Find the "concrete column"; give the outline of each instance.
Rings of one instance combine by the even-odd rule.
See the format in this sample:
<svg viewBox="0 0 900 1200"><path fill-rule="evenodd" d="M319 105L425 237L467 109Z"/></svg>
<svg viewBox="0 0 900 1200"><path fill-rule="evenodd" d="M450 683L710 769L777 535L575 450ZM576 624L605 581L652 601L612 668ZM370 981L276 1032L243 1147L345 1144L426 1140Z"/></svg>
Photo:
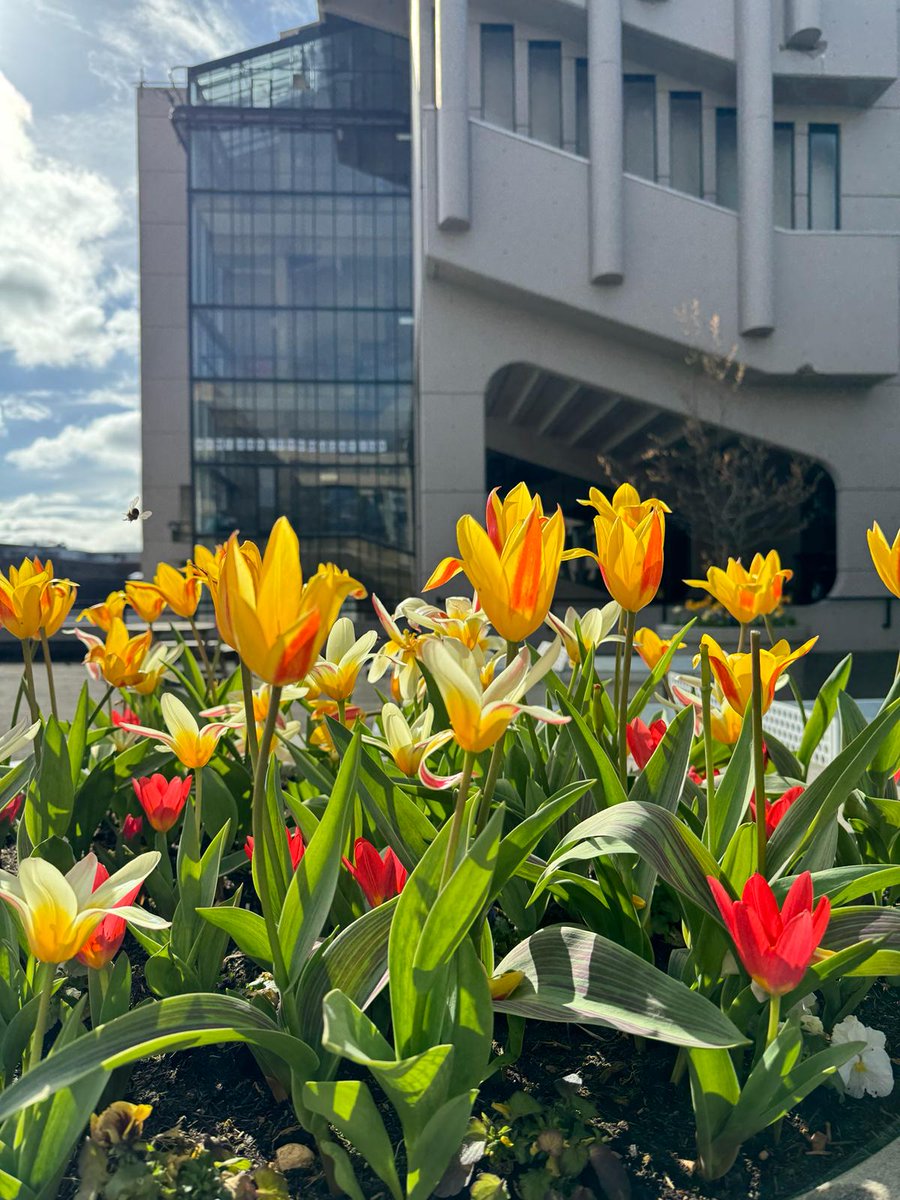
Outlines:
<svg viewBox="0 0 900 1200"><path fill-rule="evenodd" d="M737 69L739 223L738 246L738 269L740 332L745 335L763 336L772 332L775 323L774 304L774 177L772 50L773 41L772 0L735 0Z"/></svg>
<svg viewBox="0 0 900 1200"><path fill-rule="evenodd" d="M590 189L590 266L592 282L600 284L619 284L624 278L623 142L624 124L622 76L622 43L621 0L588 0L589 119Z"/></svg>
<svg viewBox="0 0 900 1200"><path fill-rule="evenodd" d="M437 0L436 18L436 51L437 177L438 226L444 230L466 230L470 224L470 154L468 108L468 0Z"/></svg>
<svg viewBox="0 0 900 1200"><path fill-rule="evenodd" d="M785 0L785 41L788 48L796 50L812 50L821 41L822 29L821 0Z"/></svg>

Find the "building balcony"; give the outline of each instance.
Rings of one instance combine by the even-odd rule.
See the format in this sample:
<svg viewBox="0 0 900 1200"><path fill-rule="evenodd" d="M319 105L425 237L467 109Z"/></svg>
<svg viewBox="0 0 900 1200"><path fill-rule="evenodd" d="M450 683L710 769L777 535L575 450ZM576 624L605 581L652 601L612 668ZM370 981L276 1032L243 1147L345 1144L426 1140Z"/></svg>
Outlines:
<svg viewBox="0 0 900 1200"><path fill-rule="evenodd" d="M898 371L898 238L883 233L775 231L774 330L766 337L741 337L737 275L739 218L736 213L630 175L624 177L624 278L619 284L592 284L589 263L589 164L585 159L471 119L471 222L468 230L440 230L437 219L434 112L423 113L423 232L425 257L432 272L490 293L503 293L528 306L539 302L562 315L642 339L659 349L683 354L688 341L697 346L680 314L696 309L704 320L718 317L721 347L736 347L738 359L759 376L868 383Z"/></svg>

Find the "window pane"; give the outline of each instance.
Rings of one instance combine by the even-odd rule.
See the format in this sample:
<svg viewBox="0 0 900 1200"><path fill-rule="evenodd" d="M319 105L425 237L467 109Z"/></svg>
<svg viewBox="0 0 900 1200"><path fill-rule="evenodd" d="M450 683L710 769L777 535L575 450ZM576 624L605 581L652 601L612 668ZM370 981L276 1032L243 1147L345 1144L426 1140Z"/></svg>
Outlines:
<svg viewBox="0 0 900 1200"><path fill-rule="evenodd" d="M533 41L529 43L529 89L530 137L555 146L562 146L561 67L561 46L559 42Z"/></svg>
<svg viewBox="0 0 900 1200"><path fill-rule="evenodd" d="M481 29L482 119L508 129L514 129L515 123L514 98L514 46L513 27L509 25L482 24Z"/></svg>
<svg viewBox="0 0 900 1200"><path fill-rule="evenodd" d="M655 76L630 76L626 75L623 82L624 94L624 168L627 172L656 181L655 124Z"/></svg>
<svg viewBox="0 0 900 1200"><path fill-rule="evenodd" d="M736 210L738 206L737 158L737 129L736 110L729 108L718 108L716 112L716 202L721 206Z"/></svg>
<svg viewBox="0 0 900 1200"><path fill-rule="evenodd" d="M809 229L834 230L839 229L839 127L832 125L809 125Z"/></svg>
<svg viewBox="0 0 900 1200"><path fill-rule="evenodd" d="M794 228L794 123L777 122L774 128L774 199L775 225L783 228Z"/></svg>
<svg viewBox="0 0 900 1200"><path fill-rule="evenodd" d="M589 157L589 132L588 59L579 57L575 62L576 112L576 153L584 157Z"/></svg>
<svg viewBox="0 0 900 1200"><path fill-rule="evenodd" d="M670 97L670 179L672 188L696 196L702 196L702 148L701 121L702 101L700 92L671 92Z"/></svg>

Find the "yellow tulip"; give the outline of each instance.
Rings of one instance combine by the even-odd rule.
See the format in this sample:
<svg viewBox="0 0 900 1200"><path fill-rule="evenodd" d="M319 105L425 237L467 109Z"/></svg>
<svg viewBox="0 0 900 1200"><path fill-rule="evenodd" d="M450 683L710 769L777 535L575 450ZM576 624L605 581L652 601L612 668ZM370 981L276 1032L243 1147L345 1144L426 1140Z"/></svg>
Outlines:
<svg viewBox="0 0 900 1200"><path fill-rule="evenodd" d="M113 915L134 925L155 929L167 927L168 922L136 905L122 903L156 867L160 857L159 852L153 851L136 856L93 891L98 861L92 852L64 874L44 858L30 857L20 862L17 876L0 869L0 898L14 908L20 919L31 954L42 963L58 964L74 957L106 915Z"/></svg>
<svg viewBox="0 0 900 1200"><path fill-rule="evenodd" d="M661 515L671 512L670 507L656 497L642 501L636 488L632 484L624 483L616 491L610 501L597 487L590 487L588 499L579 499L578 504L596 508L599 517L604 524L611 525L619 518L632 529L636 529L651 511L658 511Z"/></svg>
<svg viewBox="0 0 900 1200"><path fill-rule="evenodd" d="M405 599L398 607L398 612L403 614L413 627L424 629L441 637L449 637L459 641L470 649L485 651L503 648L503 639L489 636L490 622L485 612L479 605L478 600L465 597L449 597L445 600L443 609L417 597Z"/></svg>
<svg viewBox="0 0 900 1200"><path fill-rule="evenodd" d="M182 619L189 620L193 618L196 612L202 592L202 579L187 567L180 571L166 562L159 562L154 578L153 585L173 612Z"/></svg>
<svg viewBox="0 0 900 1200"><path fill-rule="evenodd" d="M221 601L219 585L226 554L231 547L243 557L254 581L258 581L261 564L261 557L257 545L249 540L239 543L235 532L225 545L217 546L215 552L211 552L201 545L195 546L194 560L188 563L188 569L201 577L209 590L214 606L217 626L222 642L236 649L236 636L231 625L227 602L227 594L223 593Z"/></svg>
<svg viewBox="0 0 900 1200"><path fill-rule="evenodd" d="M171 693L165 693L161 701L162 716L167 728L166 732L149 727L123 722L120 727L132 733L163 742L186 768L199 769L207 765L215 752L219 739L229 727L227 722L210 723L201 728L185 704Z"/></svg>
<svg viewBox="0 0 900 1200"><path fill-rule="evenodd" d="M316 695L323 694L335 701L346 701L352 696L361 668L372 656L371 651L379 635L373 629L356 640L353 622L348 618L340 618L334 625L328 636L324 654L312 668L307 681L315 690Z"/></svg>
<svg viewBox="0 0 900 1200"><path fill-rule="evenodd" d="M599 514L594 520L597 548L596 558L606 587L612 597L626 611L636 613L654 599L661 581L664 558L664 517L661 511L653 507L634 528L625 517L617 517L611 522Z"/></svg>
<svg viewBox="0 0 900 1200"><path fill-rule="evenodd" d="M72 608L76 598L78 585L67 579L53 579L44 588L41 596L42 628L47 638L52 637L62 627Z"/></svg>
<svg viewBox="0 0 900 1200"><path fill-rule="evenodd" d="M42 601L44 591L52 579L52 563L45 568L36 556L33 560L25 558L18 568L11 566L7 576L0 573L0 624L10 633L21 640L39 637L44 616Z"/></svg>
<svg viewBox="0 0 900 1200"><path fill-rule="evenodd" d="M551 724L565 724L569 719L544 707L520 704L520 700L552 667L561 648L557 639L532 667L528 648L524 647L506 668L487 688L483 688L478 658L458 642L446 639L433 639L426 642L423 648L424 662L435 681L444 701L454 738L463 750L477 754L489 748L502 737L511 722L523 712ZM420 778L430 787L450 786L458 777L448 779L434 776L426 770L424 758L419 769Z"/></svg>
<svg viewBox="0 0 900 1200"><path fill-rule="evenodd" d="M749 569L745 569L739 559L729 558L725 570L715 567L709 567L706 580L694 579L684 580L687 585L705 590L741 624L748 624L758 617L768 615L777 609L782 599L783 583L792 579L792 570L782 568L777 551L772 550L765 557L755 553Z"/></svg>
<svg viewBox="0 0 900 1200"><path fill-rule="evenodd" d="M122 617L126 602L126 596L124 591L119 590L109 593L105 601L86 608L79 614L78 621L85 619L104 632L108 632L113 620Z"/></svg>
<svg viewBox="0 0 900 1200"><path fill-rule="evenodd" d="M383 740L375 738L365 739L388 753L400 771L409 778L414 778L417 774L423 758L454 737L451 730L432 736L434 713L432 706L428 705L420 715L410 724L398 706L389 702L382 707L381 723L384 736Z"/></svg>
<svg viewBox="0 0 900 1200"><path fill-rule="evenodd" d="M477 593L480 604L498 633L508 641L519 642L541 626L550 608L563 555L564 526L561 508L550 518L543 517L540 497L534 497L526 516L510 526L507 522L519 508L519 500L506 516L501 505L499 518L493 508L487 531L466 513L456 525L460 557L443 560L425 585L425 590L440 586L462 569Z"/></svg>
<svg viewBox="0 0 900 1200"><path fill-rule="evenodd" d="M746 713L752 694L752 657L750 653L726 654L709 634L705 634L701 640L701 646L705 644L708 648L710 665L725 698L739 716ZM776 683L783 672L792 664L810 651L818 639L814 637L792 652L787 641L781 640L770 649L760 649L760 666L763 712L767 711L773 701ZM699 661L699 654L695 659L695 667Z"/></svg>
<svg viewBox="0 0 900 1200"><path fill-rule="evenodd" d="M105 643L92 635L79 631L79 638L89 646L85 662L89 668L93 665L108 684L120 688L131 687L145 680L144 662L152 640L152 634L149 629L142 634L130 637L123 621L117 618L112 621Z"/></svg>
<svg viewBox="0 0 900 1200"><path fill-rule="evenodd" d="M877 522L873 522L873 528L867 531L867 540L873 563L880 578L884 584L893 595L900 598L900 530L897 534L892 544L888 543L884 534Z"/></svg>
<svg viewBox="0 0 900 1200"><path fill-rule="evenodd" d="M359 582L332 564L320 565L317 573L304 584L297 537L286 517L275 521L257 577L234 537L228 545L218 587L218 610L225 614L226 627L244 664L263 680L274 685L300 682L310 671L347 595L365 596L365 589Z"/></svg>
<svg viewBox="0 0 900 1200"><path fill-rule="evenodd" d="M641 658L651 672L666 654L671 646L671 640L664 640L659 637L654 630L644 627L635 631L634 644Z"/></svg>
<svg viewBox="0 0 900 1200"><path fill-rule="evenodd" d="M125 585L125 593L127 601L142 620L149 625L154 624L159 618L166 604L165 599L156 586L152 583L145 581L128 581Z"/></svg>
<svg viewBox="0 0 900 1200"><path fill-rule="evenodd" d="M582 647L589 655L609 636L619 620L621 609L617 602L612 601L601 609L592 609L580 615L571 606L566 613L565 620L561 620L552 613L548 613L547 623L561 638L570 662L574 666L582 661Z"/></svg>

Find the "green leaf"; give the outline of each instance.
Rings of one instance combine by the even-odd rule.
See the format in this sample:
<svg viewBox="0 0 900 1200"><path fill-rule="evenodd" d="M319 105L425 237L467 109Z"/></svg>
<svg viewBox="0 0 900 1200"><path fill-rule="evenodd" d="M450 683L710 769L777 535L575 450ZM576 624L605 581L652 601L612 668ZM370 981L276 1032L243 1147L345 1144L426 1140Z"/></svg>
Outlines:
<svg viewBox="0 0 900 1200"><path fill-rule="evenodd" d="M752 722L744 720L741 731L724 774L716 787L711 811L708 815L708 843L714 857L720 859L744 817L752 789L752 757L753 753Z"/></svg>
<svg viewBox="0 0 900 1200"><path fill-rule="evenodd" d="M812 881L816 898L827 896L835 909L846 905L853 900L869 894L877 896L883 891L900 884L900 866L885 864L868 864L843 866L812 873ZM797 875L783 877L772 884L773 893L781 904Z"/></svg>
<svg viewBox="0 0 900 1200"><path fill-rule="evenodd" d="M900 974L900 909L866 905L844 907L833 910L822 941L822 946L829 950L841 950L867 940L880 941L881 947L860 966L851 970L848 974L869 977Z"/></svg>
<svg viewBox="0 0 900 1200"><path fill-rule="evenodd" d="M539 808L523 821L518 822L508 834L501 840L494 875L492 892L496 896L513 877L544 835L594 784L594 779L570 784L545 801Z"/></svg>
<svg viewBox="0 0 900 1200"><path fill-rule="evenodd" d="M493 1009L487 974L472 940L468 937L462 941L454 957L450 972L449 1005L451 1021L449 1026L442 1034L442 1040L454 1045L454 1058L447 1092L451 1095L456 1095L480 1084L488 1074L492 1047L493 1021Z"/></svg>
<svg viewBox="0 0 900 1200"><path fill-rule="evenodd" d="M571 720L563 728L565 733L571 740L586 778L593 778L599 782L592 789L596 809L603 809L625 802L627 795L619 779L616 768L603 748L589 728L582 715L565 693L559 693L560 708Z"/></svg>
<svg viewBox="0 0 900 1200"><path fill-rule="evenodd" d="M446 1170L453 1155L459 1148L466 1133L473 1104L478 1093L473 1091L452 1097L433 1114L419 1135L407 1148L408 1157L407 1174L407 1200L428 1200Z"/></svg>
<svg viewBox="0 0 900 1200"><path fill-rule="evenodd" d="M309 1081L303 1088L303 1102L306 1107L322 1116L332 1125L339 1129L389 1189L395 1200L402 1200L403 1194L394 1161L392 1145L380 1114L367 1085L357 1080L342 1080L338 1082Z"/></svg>
<svg viewBox="0 0 900 1200"><path fill-rule="evenodd" d="M840 661L825 681L819 691L811 714L804 729L799 748L796 753L797 758L807 769L814 752L836 714L839 694L846 689L852 667L852 653Z"/></svg>
<svg viewBox="0 0 900 1200"><path fill-rule="evenodd" d="M740 1098L740 1086L730 1052L720 1048L690 1048L687 1053L690 1078L692 1103L695 1117L698 1158L705 1178L718 1178L730 1169L737 1155L737 1149L720 1145L719 1138Z"/></svg>
<svg viewBox="0 0 900 1200"><path fill-rule="evenodd" d="M278 933L288 966L289 980L297 979L314 944L320 935L330 910L341 868L341 855L349 817L355 795L362 733L358 727L344 756L324 815L291 880L278 924Z"/></svg>
<svg viewBox="0 0 900 1200"><path fill-rule="evenodd" d="M59 1089L68 1087L100 1067L108 1071L152 1054L221 1042L245 1042L280 1056L302 1079L311 1075L319 1062L315 1053L299 1039L280 1032L274 1023L253 1006L238 998L209 994L197 994L170 998L140 1007L81 1036L77 1040L33 1067L0 1095L0 1120L51 1096Z"/></svg>
<svg viewBox="0 0 900 1200"><path fill-rule="evenodd" d="M227 783L217 771L208 766L202 769L202 782L203 826L211 838L229 823L233 835L239 828L239 817L237 804Z"/></svg>
<svg viewBox="0 0 900 1200"><path fill-rule="evenodd" d="M746 1041L741 1032L710 1001L630 952L603 937L575 927L553 926L544 928L514 948L494 970L497 977L509 971L521 971L525 977L509 998L494 1003L497 1010L535 1019L605 1025L633 1035L647 1037L677 1045L719 1047L738 1046Z"/></svg>
<svg viewBox="0 0 900 1200"><path fill-rule="evenodd" d="M88 720L90 713L90 698L86 681L82 686L77 703L75 713L68 729L67 738L71 777L73 789L77 791L81 778L82 767L87 743L88 725Z"/></svg>
<svg viewBox="0 0 900 1200"><path fill-rule="evenodd" d="M676 811L682 792L689 764L693 733L693 710L687 706L674 719L643 770L636 779L629 796L629 802L655 805L671 813ZM656 872L650 862L641 859L634 872L634 890L646 903L650 903L656 879Z"/></svg>
<svg viewBox="0 0 900 1200"><path fill-rule="evenodd" d="M900 719L900 699L874 719L822 772L804 791L789 809L773 833L767 847L767 865L770 876L779 874L802 851L809 852L816 842L828 834L833 824L837 811L857 784L878 748Z"/></svg>
<svg viewBox="0 0 900 1200"><path fill-rule="evenodd" d="M231 937L240 951L267 969L271 969L272 957L265 921L261 915L247 910L223 905L211 907L198 907L196 911L198 915L215 927L224 931Z"/></svg>
<svg viewBox="0 0 900 1200"><path fill-rule="evenodd" d="M482 833L468 849L440 892L425 921L413 959L413 971L427 976L447 964L486 903L490 894L505 812L502 805L495 811ZM420 981L420 986L427 986L427 981Z"/></svg>
<svg viewBox="0 0 900 1200"><path fill-rule="evenodd" d="M74 790L66 738L58 721L52 715L45 725L41 749L41 758L37 781L37 787L31 790L25 804L25 822L28 835L34 846L51 836L64 837L68 831L74 803Z"/></svg>
<svg viewBox="0 0 900 1200"><path fill-rule="evenodd" d="M871 762L871 770L877 777L895 773L900 759L900 726L895 726L883 743ZM880 708L879 713L883 712L895 702L900 696L900 676L896 676L891 687Z"/></svg>
<svg viewBox="0 0 900 1200"><path fill-rule="evenodd" d="M720 877L719 865L698 838L672 814L656 805L643 805L628 801L587 819L566 835L555 852L544 874L548 874L572 857L577 857L586 842L593 843L592 854L633 852L648 862L663 879L705 912L718 919L718 912L707 882L707 876Z"/></svg>

